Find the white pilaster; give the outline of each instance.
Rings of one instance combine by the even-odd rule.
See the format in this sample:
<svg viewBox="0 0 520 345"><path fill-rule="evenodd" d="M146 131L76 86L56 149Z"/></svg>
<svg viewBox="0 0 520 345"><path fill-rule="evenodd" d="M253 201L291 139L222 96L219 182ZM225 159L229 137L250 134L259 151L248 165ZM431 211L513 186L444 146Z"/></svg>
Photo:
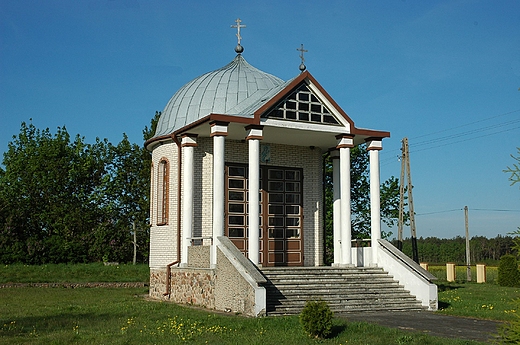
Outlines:
<svg viewBox="0 0 520 345"><path fill-rule="evenodd" d="M379 152L382 148L382 143L381 139L372 139L367 141L367 148L369 151L370 179L370 195L371 217L371 236L372 258L372 263L377 265L377 253L379 246L378 240L381 238L381 228L380 205L380 177L379 156Z"/></svg>
<svg viewBox="0 0 520 345"><path fill-rule="evenodd" d="M340 174L340 168L339 151L334 149L330 154L332 160L333 176L333 181L332 179L333 187L333 243L334 257L333 266L337 266L342 263L341 246L341 205Z"/></svg>
<svg viewBox="0 0 520 345"><path fill-rule="evenodd" d="M191 237L193 237L193 192L194 182L193 184L194 177L194 149L197 145L196 136L186 135L182 137L181 145L182 149L183 168L182 175L183 183L182 206L182 230L181 234L182 238L181 265L187 265L188 261L188 248L190 245Z"/></svg>
<svg viewBox="0 0 520 345"><path fill-rule="evenodd" d="M210 257L211 266L216 267L218 236L224 236L225 199L225 136L227 136L227 123L212 122L211 124L211 135L213 138L213 208L212 231L213 240Z"/></svg>
<svg viewBox="0 0 520 345"><path fill-rule="evenodd" d="M249 172L248 176L249 186L249 210L248 215L249 219L248 254L249 259L257 266L259 263L259 249L260 226L259 222L260 208L260 202L259 197L260 187L259 183L260 179L259 173L260 169L260 141L262 138L263 131L261 126L249 126L245 129L248 130L247 138L249 147Z"/></svg>
<svg viewBox="0 0 520 345"><path fill-rule="evenodd" d="M351 242L352 235L351 232L351 209L350 190L351 186L350 167L350 148L353 147L353 136L342 136L337 147L340 152L340 176L341 218L341 265L349 266L352 265Z"/></svg>

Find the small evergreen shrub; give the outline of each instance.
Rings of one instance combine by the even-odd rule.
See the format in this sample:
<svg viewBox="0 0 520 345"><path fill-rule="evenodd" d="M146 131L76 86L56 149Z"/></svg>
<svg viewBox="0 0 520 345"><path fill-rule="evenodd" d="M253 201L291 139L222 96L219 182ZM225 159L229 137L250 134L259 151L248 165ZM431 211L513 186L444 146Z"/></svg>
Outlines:
<svg viewBox="0 0 520 345"><path fill-rule="evenodd" d="M515 314L516 319L514 321L506 323L500 328L500 339L499 344L520 344L520 314ZM515 301L517 306L517 310L520 309L520 298Z"/></svg>
<svg viewBox="0 0 520 345"><path fill-rule="evenodd" d="M321 301L307 301L299 317L300 322L306 334L314 338L326 338L332 332L332 325L333 313L326 302L319 300Z"/></svg>
<svg viewBox="0 0 520 345"><path fill-rule="evenodd" d="M498 270L498 282L500 286L504 286L513 287L520 286L520 272L518 268L518 265L516 257L512 255L503 255L500 259Z"/></svg>

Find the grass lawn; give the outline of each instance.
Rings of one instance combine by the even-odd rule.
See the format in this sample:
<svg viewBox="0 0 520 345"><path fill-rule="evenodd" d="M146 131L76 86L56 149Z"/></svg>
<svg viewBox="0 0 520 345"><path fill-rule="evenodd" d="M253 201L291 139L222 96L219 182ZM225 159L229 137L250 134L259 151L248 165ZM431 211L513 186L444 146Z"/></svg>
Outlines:
<svg viewBox="0 0 520 345"><path fill-rule="evenodd" d="M449 315L471 317L486 319L505 321L514 321L517 316L520 312L518 309L520 303L515 303L514 300L520 298L520 288L506 287L502 287L498 285L489 283L484 284L470 283L441 283L438 285L439 297L439 313Z"/></svg>
<svg viewBox="0 0 520 345"><path fill-rule="evenodd" d="M179 343L202 344L314 344L318 343L327 344L480 344L472 341L437 338L425 334L413 333L361 322L350 322L346 319L335 318L332 338L319 341L311 339L304 334L296 316L284 317L248 318L238 315L216 313L162 302L146 300L147 288L48 288L24 287L20 288L0 288L0 344L174 344ZM440 313L498 320L514 320L518 312L512 299L520 297L519 288L505 288L494 284L458 283L440 282L439 287ZM149 280L148 266L142 265L105 266L101 264L79 265L46 265L40 266L8 265L0 266L0 283L13 282L140 282Z"/></svg>
<svg viewBox="0 0 520 345"><path fill-rule="evenodd" d="M54 288L0 288L0 343L11 344L175 344L179 343L200 344L314 344L318 343L303 333L297 316L285 317L247 318L237 315L213 313L163 302L149 301L143 297L148 291L140 289L80 288L76 289ZM424 334L412 333L361 322L349 322L344 319L334 319L333 338L317 342L322 344L459 344L479 344L474 342L431 337Z"/></svg>
<svg viewBox="0 0 520 345"><path fill-rule="evenodd" d="M24 265L20 264L0 266L0 283L45 283L49 282L60 283L112 282L145 282L149 281L149 269L147 264L140 264L136 265L126 264L111 266L106 266L102 263L90 263L88 264L57 264L35 265Z"/></svg>

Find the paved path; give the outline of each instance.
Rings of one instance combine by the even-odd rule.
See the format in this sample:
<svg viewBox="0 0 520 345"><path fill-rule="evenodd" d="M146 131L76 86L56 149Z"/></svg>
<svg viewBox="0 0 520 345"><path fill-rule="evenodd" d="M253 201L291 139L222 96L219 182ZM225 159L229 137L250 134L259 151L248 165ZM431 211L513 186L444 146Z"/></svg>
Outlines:
<svg viewBox="0 0 520 345"><path fill-rule="evenodd" d="M501 323L496 321L485 320L448 316L425 311L406 312L377 312L349 313L340 316L352 321L362 321L376 323L383 326L418 332L426 333L434 336L438 336L448 338L455 338L485 342L495 339L499 327Z"/></svg>

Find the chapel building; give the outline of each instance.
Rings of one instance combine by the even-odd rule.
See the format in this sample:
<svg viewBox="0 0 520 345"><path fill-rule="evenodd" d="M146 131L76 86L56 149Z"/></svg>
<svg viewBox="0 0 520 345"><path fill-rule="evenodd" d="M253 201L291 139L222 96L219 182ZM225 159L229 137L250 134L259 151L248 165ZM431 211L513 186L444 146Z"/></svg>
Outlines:
<svg viewBox="0 0 520 345"><path fill-rule="evenodd" d="M400 260L387 241L381 240L379 155L383 139L390 136L390 132L359 128L310 73L303 63L303 44L300 50L302 59L299 74L287 81L255 68L245 60L240 42L241 21L237 20L239 42L234 59L225 66L197 77L178 90L169 101L161 114L154 137L144 144L152 153L150 228L150 297L201 305L255 316L269 314L269 279L265 272L272 267L282 268L288 271L324 266L324 154L328 152L333 158L334 205L334 268L340 269L377 267L386 270ZM370 246L358 248L352 245L350 198L350 148L364 143L369 151L371 226ZM427 281L420 289L427 290L425 299L420 293L412 291L424 308L437 309L437 291L432 290L431 278L420 271Z"/></svg>

